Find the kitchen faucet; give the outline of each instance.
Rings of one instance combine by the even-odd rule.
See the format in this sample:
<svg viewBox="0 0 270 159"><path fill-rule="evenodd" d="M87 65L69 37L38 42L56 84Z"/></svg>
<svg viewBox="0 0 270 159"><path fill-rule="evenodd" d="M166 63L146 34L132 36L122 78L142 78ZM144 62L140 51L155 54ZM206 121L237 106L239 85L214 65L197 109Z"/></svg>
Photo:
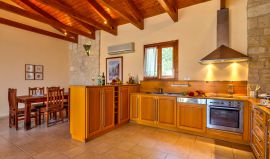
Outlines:
<svg viewBox="0 0 270 159"><path fill-rule="evenodd" d="M233 96L234 92L234 85L233 84L229 84L227 87L227 93L231 96Z"/></svg>
<svg viewBox="0 0 270 159"><path fill-rule="evenodd" d="M163 88L157 88L157 89L159 93L163 93Z"/></svg>

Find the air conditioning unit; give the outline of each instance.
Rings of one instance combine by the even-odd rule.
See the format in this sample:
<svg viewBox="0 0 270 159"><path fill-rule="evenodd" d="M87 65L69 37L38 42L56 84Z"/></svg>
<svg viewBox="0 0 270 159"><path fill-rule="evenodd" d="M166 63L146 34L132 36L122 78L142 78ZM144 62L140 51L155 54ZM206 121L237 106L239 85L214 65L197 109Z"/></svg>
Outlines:
<svg viewBox="0 0 270 159"><path fill-rule="evenodd" d="M135 51L135 46L134 42L130 43L129 43L117 45L109 46L108 49L108 54L113 55L121 54L126 53L131 53Z"/></svg>

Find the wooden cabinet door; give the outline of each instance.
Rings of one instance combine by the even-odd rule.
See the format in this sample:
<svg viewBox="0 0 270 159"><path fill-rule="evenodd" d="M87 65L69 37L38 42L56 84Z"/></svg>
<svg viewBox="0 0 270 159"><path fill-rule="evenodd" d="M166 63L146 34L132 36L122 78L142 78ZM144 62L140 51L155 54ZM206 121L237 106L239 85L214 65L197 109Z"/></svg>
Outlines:
<svg viewBox="0 0 270 159"><path fill-rule="evenodd" d="M205 132L206 128L206 105L190 104L186 103L182 103L177 105L177 126L178 128L187 130L192 131L201 132Z"/></svg>
<svg viewBox="0 0 270 159"><path fill-rule="evenodd" d="M140 104L140 122L147 124L153 125L156 124L157 112L156 98L155 96L145 95L141 95Z"/></svg>
<svg viewBox="0 0 270 159"><path fill-rule="evenodd" d="M101 111L102 111L101 105L102 95L102 89L98 87L96 88L88 88L88 101L87 114L88 112L87 118L87 122L86 120L87 126L87 137L90 137L100 132L101 130L101 125L102 115Z"/></svg>
<svg viewBox="0 0 270 159"><path fill-rule="evenodd" d="M270 150L270 142L268 142L268 159L270 159L270 152L269 154ZM268 137L268 141L270 141L270 132L268 132L268 136L266 137ZM268 131L270 131L270 124L268 127ZM268 116L268 121L269 119L269 114ZM269 124L269 123L268 122L268 124Z"/></svg>
<svg viewBox="0 0 270 159"><path fill-rule="evenodd" d="M158 100L158 109L157 114L158 112L157 118L157 122L159 126L164 126L175 127L176 129L176 97L158 97L157 102Z"/></svg>
<svg viewBox="0 0 270 159"><path fill-rule="evenodd" d="M119 101L119 122L117 123L121 124L129 121L129 113L130 115L129 108L129 91L128 86L123 86L119 87L119 92L120 96Z"/></svg>
<svg viewBox="0 0 270 159"><path fill-rule="evenodd" d="M102 110L103 116L102 118L103 130L109 129L114 127L114 87L108 87L103 89L102 98Z"/></svg>
<svg viewBox="0 0 270 159"><path fill-rule="evenodd" d="M138 93L139 91L139 85L133 85L129 86L129 103L130 115L130 119L134 121L138 120L139 118L139 99L140 95L139 94L135 94L133 93Z"/></svg>
<svg viewBox="0 0 270 159"><path fill-rule="evenodd" d="M135 121L139 119L139 101L140 95L138 94L131 94L130 97L130 103L129 101L130 105L130 119Z"/></svg>

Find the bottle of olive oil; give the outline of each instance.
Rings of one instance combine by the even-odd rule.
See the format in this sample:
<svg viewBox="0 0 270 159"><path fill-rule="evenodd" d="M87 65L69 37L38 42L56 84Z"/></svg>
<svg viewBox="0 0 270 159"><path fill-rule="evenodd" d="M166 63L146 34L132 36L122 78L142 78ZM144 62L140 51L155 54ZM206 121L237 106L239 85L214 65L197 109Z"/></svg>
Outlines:
<svg viewBox="0 0 270 159"><path fill-rule="evenodd" d="M102 78L102 85L105 85L105 76L103 71Z"/></svg>

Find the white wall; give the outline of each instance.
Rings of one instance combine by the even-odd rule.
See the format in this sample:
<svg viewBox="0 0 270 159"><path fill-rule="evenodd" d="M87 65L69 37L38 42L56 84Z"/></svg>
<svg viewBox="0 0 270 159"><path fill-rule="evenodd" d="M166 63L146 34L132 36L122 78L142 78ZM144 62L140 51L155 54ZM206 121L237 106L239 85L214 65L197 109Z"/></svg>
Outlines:
<svg viewBox="0 0 270 159"><path fill-rule="evenodd" d="M45 87L50 86L61 86L67 88L68 84L68 42L61 40L30 32L0 24L0 117L8 115L8 88L18 88L18 95L24 95L28 94L28 87L43 86ZM37 64L44 65L44 80L38 81L25 80L25 64Z"/></svg>
<svg viewBox="0 0 270 159"><path fill-rule="evenodd" d="M216 48L216 35L217 15L217 11L219 8L219 0L213 0L196 5L179 10L179 21L175 24L167 13L146 19L145 20L145 29L141 30L130 24L119 26L119 31L117 37L105 32L102 32L101 37L101 68L101 72L106 72L106 58L111 56L107 54L107 47L113 45L131 42L135 42L135 53L119 55L123 56L124 64L124 81L127 81L128 77L128 73L137 74L141 80L143 77L143 45L148 44L179 39L179 80L181 80L185 77L190 77L191 80L247 80L247 63L224 64L214 65L200 65L198 61ZM246 54L247 50L247 33L246 10L247 0L228 0L228 6L230 9L230 31L231 47Z"/></svg>

